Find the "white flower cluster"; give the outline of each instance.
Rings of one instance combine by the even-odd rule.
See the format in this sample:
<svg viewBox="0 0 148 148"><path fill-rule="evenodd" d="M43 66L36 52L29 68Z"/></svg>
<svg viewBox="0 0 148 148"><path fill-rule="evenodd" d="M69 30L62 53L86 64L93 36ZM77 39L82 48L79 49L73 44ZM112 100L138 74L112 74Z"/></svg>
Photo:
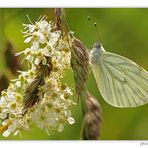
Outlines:
<svg viewBox="0 0 148 148"><path fill-rule="evenodd" d="M28 71L19 71L20 73L18 79L13 80L10 84L7 90L3 91L1 95L0 102L0 128L3 132L3 136L7 137L10 135L15 135L20 134L22 130L29 129L34 122L40 128L44 129L49 135L56 130L60 132L63 131L65 124L74 124L75 122L74 118L72 117L70 107L75 104L71 99L72 93L71 89L65 84L61 81L65 74L64 74L66 69L70 68L70 60L71 56L69 47L67 37L59 31L55 31L55 27L54 23L46 21L44 17L43 17L34 24L32 23L28 24L24 24L25 28L25 32L24 33L26 38L24 43L29 43L30 47L19 53L16 55L23 54L26 56L23 60L27 60L28 64ZM34 86L33 81L36 77L37 73L36 70L37 66L40 71L40 65L49 65L47 58L51 58L52 68L49 75L43 78L45 83L38 86L38 90L37 95L39 101L29 108L25 114L23 114L23 110L24 104L23 105L24 98L24 94L27 87L31 82Z"/></svg>

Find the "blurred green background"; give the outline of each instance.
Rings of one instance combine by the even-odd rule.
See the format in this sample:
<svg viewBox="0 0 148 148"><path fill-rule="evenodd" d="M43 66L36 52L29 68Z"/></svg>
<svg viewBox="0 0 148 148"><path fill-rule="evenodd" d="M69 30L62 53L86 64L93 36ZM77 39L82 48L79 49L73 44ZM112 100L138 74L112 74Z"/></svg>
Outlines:
<svg viewBox="0 0 148 148"><path fill-rule="evenodd" d="M99 34L99 40L103 45L106 50L125 56L134 61L143 67L148 70L148 9L136 8L107 8L85 9L80 9L75 8L71 9L66 9L67 15L67 19L71 30L75 32L75 36L81 40L90 50L94 42L98 39L97 35L96 30L93 23L87 21L87 16L89 16L93 22L97 22L98 26ZM113 107L107 104L100 95L95 82L92 72L89 77L88 86L91 93L98 98L98 100L101 105L103 113L103 118L101 132L101 140L133 140L148 139L148 104L141 107L130 109L121 109ZM0 73L4 75L9 79L16 77L12 72L10 67L7 65L7 61L10 59L9 54L7 56L5 53L7 42L11 43L16 52L23 50L28 46L23 43L24 38L22 36L21 30L23 30L22 23L29 23L26 15L30 15L29 16L33 23L37 20L40 15L47 14L49 21L50 19L54 20L54 9L36 9L31 8L29 9L0 9ZM72 125L65 126L64 132L60 133L54 133L53 135L49 136L43 131L34 126L30 132L23 132L21 137L15 137L3 138L0 134L0 139L53 139L60 140L64 139L66 140L70 139L71 140L80 139L81 126L82 120L82 115L80 105L73 107L73 114L76 120L76 124ZM74 88L74 84L72 72L68 70L65 80L70 85ZM18 61L22 61L19 58ZM23 69L26 67L22 67Z"/></svg>

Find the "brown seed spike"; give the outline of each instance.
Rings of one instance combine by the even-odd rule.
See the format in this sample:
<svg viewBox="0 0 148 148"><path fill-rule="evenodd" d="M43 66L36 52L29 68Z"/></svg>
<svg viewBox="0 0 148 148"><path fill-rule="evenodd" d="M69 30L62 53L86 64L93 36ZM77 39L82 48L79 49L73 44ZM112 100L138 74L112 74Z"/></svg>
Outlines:
<svg viewBox="0 0 148 148"><path fill-rule="evenodd" d="M61 30L62 30L62 9L60 8L55 8L55 19L56 27L56 31Z"/></svg>
<svg viewBox="0 0 148 148"><path fill-rule="evenodd" d="M78 97L78 101L79 99L82 95L82 94L84 91L86 87L86 82L88 77L89 71L89 56L86 48L80 40L76 39L74 39L71 51L71 66L73 70L74 74L74 76L76 87L76 92Z"/></svg>
<svg viewBox="0 0 148 148"><path fill-rule="evenodd" d="M97 100L92 95L88 94L86 100L86 106L87 110L84 116L84 121L83 125L82 138L84 140L97 140L100 136L100 126L102 119L101 112L101 108Z"/></svg>
<svg viewBox="0 0 148 148"><path fill-rule="evenodd" d="M49 76L51 71L52 71L52 65L51 60L48 56L47 58L48 64L46 65L39 64L38 68L37 66L36 68L36 72L35 70L36 76L32 82L28 84L24 93L24 101L23 99L24 104L23 111L22 109L23 115L27 112L29 108L33 107L37 102L38 104L39 99L38 95L39 89L40 86L44 85L45 81L45 79L44 81L45 77Z"/></svg>

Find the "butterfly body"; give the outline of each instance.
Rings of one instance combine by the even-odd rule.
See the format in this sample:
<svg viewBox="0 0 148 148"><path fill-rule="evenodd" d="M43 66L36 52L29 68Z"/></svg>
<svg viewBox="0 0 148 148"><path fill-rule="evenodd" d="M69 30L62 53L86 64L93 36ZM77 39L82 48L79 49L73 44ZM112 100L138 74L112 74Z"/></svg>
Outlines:
<svg viewBox="0 0 148 148"><path fill-rule="evenodd" d="M93 73L97 83L97 85L102 96L106 102L113 106L118 107L135 107L143 105L147 103L148 103L148 72L144 69L132 61L122 56L109 52L105 51L101 44L95 43L93 49L90 53L90 60L92 68Z"/></svg>

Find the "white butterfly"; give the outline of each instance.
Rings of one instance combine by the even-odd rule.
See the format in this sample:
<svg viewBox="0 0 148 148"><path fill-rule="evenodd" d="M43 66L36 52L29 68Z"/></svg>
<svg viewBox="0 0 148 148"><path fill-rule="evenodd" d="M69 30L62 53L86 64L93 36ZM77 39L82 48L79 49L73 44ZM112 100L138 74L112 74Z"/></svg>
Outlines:
<svg viewBox="0 0 148 148"><path fill-rule="evenodd" d="M143 105L147 103L148 103L148 72L138 65L132 61L122 56L113 53L107 52L104 49L99 43L95 43L93 47L93 49L90 53L90 60L92 68L93 73L97 83L97 85L99 89L101 94L107 103L108 103L113 106L118 107L135 107Z"/></svg>

